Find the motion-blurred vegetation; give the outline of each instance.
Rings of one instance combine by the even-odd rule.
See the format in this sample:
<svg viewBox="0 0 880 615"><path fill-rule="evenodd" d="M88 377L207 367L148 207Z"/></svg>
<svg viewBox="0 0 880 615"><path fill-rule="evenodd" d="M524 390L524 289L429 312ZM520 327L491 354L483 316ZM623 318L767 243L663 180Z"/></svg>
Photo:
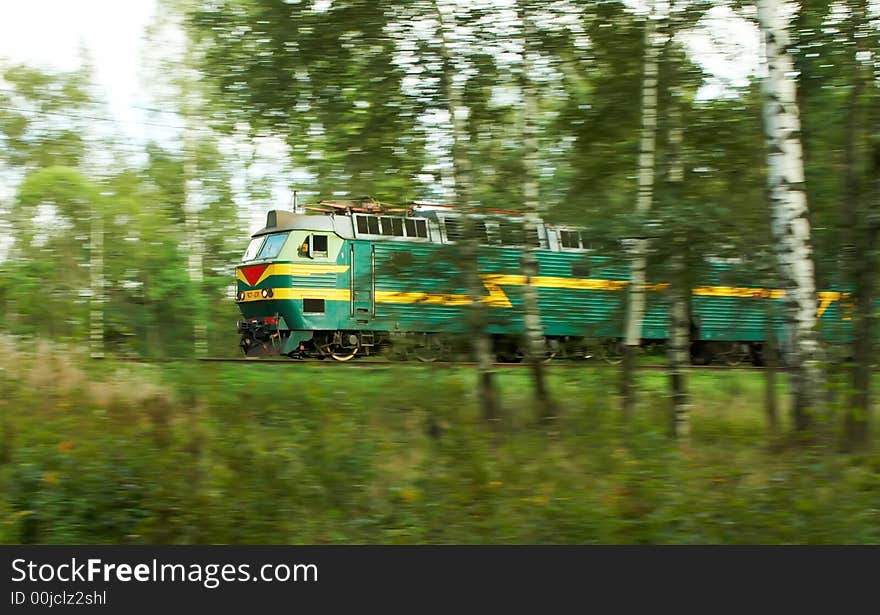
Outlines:
<svg viewBox="0 0 880 615"><path fill-rule="evenodd" d="M466 187L463 207L524 212L524 177L533 178L529 208L546 220L584 227L597 251L620 248L620 238L650 236L646 278L692 285L710 258L731 263L739 286L781 287L768 193L768 163L758 70L725 83L688 41L720 32L758 32L756 7L749 3L693 2L442 0L163 0L145 43L143 126L149 135L138 142L121 133L95 92L91 64L66 74L0 62L0 331L0 438L0 543L641 542L880 543L880 458L870 426L880 219L876 7L865 0L793 3L790 45L779 54L795 63L777 83L796 100L802 130L784 131L802 147L805 181L779 183L805 190L809 209L798 222L808 240L795 268L810 285L853 290L852 344L808 360L818 383L797 435L780 411L779 429L767 429L760 375L678 372L682 414L691 413L691 430L669 439L668 383L658 374L639 376L635 409L623 420L612 370L548 370L556 416L540 425L525 370L497 374L504 429L486 428L471 371L410 366L333 370L314 365L228 366L181 361L153 366L85 359L87 354L175 357L237 355L236 307L230 294L234 266L264 211L288 206L293 189L310 198L371 195L388 202L451 200ZM711 47L715 61L746 62L749 46L738 40ZM652 206L635 213L639 188ZM837 356L852 360L838 373ZM838 453L841 440L855 453Z"/></svg>
<svg viewBox="0 0 880 615"><path fill-rule="evenodd" d="M821 446L778 450L768 438L760 408L761 377L744 371L693 376L693 431L687 447L668 438L663 378L643 377L641 404L632 422L624 424L609 394L611 369L551 371L551 381L565 407L560 422L551 428L536 424L525 370L500 375L507 429L495 435L484 428L466 370L406 366L334 369L316 365L218 365L184 362L156 365L89 361L42 347L22 358L4 338L0 410L0 543L867 543L880 542L880 455L840 456Z"/></svg>

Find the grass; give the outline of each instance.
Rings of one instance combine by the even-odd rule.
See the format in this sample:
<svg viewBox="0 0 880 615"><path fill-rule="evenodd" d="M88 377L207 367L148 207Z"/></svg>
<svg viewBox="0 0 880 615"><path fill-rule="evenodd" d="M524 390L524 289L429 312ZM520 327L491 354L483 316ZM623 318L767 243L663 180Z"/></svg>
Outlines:
<svg viewBox="0 0 880 615"><path fill-rule="evenodd" d="M686 445L666 437L666 383L662 372L640 373L640 402L631 422L624 424L618 414L613 369L551 371L551 387L562 408L561 418L551 428L535 423L527 371L501 371L498 380L506 415L504 432L495 435L481 424L470 370L423 367L328 368L304 364L277 366L177 363L152 366L91 361L45 346L29 357L1 348L0 385L7 392L0 401L0 543L294 543L880 543L880 455L842 455L831 445L771 448L762 411L762 375L754 372L692 373L688 382L693 396L692 437Z"/></svg>

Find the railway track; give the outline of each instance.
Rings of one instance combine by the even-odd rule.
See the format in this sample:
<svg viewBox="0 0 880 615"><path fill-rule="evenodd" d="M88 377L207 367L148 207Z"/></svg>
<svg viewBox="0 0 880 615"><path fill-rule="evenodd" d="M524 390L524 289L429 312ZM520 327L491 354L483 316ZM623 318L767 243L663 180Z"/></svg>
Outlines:
<svg viewBox="0 0 880 615"><path fill-rule="evenodd" d="M343 366L358 369L370 368L399 367L476 368L478 363L470 361L440 361L430 362L406 361L396 361L368 358L342 363L330 360L311 359L218 357L206 357L190 358L186 357L164 358L114 357L106 359L95 359L125 362L152 364L188 362L221 363L229 363L278 366L285 365ZM565 360L556 360L545 364L551 369L578 369L616 369L620 366L597 361L583 360L579 361ZM693 371L762 371L767 368L748 365L729 366L725 365L691 365L686 368ZM492 367L502 369L527 369L531 366L523 361L518 363L495 363ZM637 370L652 371L667 371L669 366L663 364L636 365Z"/></svg>

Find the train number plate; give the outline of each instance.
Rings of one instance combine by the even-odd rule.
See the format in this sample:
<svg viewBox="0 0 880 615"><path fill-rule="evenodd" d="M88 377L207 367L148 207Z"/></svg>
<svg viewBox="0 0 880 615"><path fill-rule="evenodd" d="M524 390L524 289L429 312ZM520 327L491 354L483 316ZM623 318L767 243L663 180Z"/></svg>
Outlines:
<svg viewBox="0 0 880 615"><path fill-rule="evenodd" d="M253 300L262 298L260 290L250 290L248 291L244 291L244 295L243 300L247 301L248 300Z"/></svg>

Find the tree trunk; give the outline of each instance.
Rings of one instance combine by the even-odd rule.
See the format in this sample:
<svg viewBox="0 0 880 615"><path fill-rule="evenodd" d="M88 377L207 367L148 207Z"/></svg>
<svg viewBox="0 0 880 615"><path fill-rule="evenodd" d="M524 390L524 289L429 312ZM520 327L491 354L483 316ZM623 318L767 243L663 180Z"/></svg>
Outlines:
<svg viewBox="0 0 880 615"><path fill-rule="evenodd" d="M201 240L200 227L198 219L198 214L192 207L191 203L185 203L186 215L185 227L187 235L186 243L188 254L187 264L188 276L193 288L196 309L193 315L193 326L194 352L196 356L202 357L207 355L207 338L206 323L208 319L208 314L202 312L203 306L202 298L203 294L203 244ZM188 201L191 197L192 189L189 185L186 189L186 197ZM184 164L186 169L192 165ZM190 180L186 180L186 184L190 184Z"/></svg>
<svg viewBox="0 0 880 615"><path fill-rule="evenodd" d="M689 304L690 286L688 282L686 257L688 241L686 236L678 236L673 239L674 251L671 264L672 276L670 292L669 331L668 350L671 405L670 430L673 437L685 440L689 437L690 432L687 389L686 384L685 367L689 360L690 332ZM674 99L669 114L670 127L669 142L669 159L668 182L674 199L680 196L680 188L684 178L684 173L681 148L683 136L680 111L677 100L679 92L677 87L671 88Z"/></svg>
<svg viewBox="0 0 880 615"><path fill-rule="evenodd" d="M90 353L92 358L104 358L104 352L104 243L103 212L99 211L98 203L92 203L92 211L90 253L90 274L92 290L90 301Z"/></svg>
<svg viewBox="0 0 880 615"><path fill-rule="evenodd" d="M845 420L845 435L847 448L851 450L868 448L869 442L869 429L871 409L871 377L873 358L873 320L874 272L868 264L863 264L857 271L854 290L855 300L853 319L853 355L852 394L849 400ZM865 254L865 260L874 261L869 256Z"/></svg>
<svg viewBox="0 0 880 615"><path fill-rule="evenodd" d="M538 290L533 284L533 280L538 274L537 246L532 241L538 234L540 202L539 196L538 145L538 103L536 87L531 78L530 45L534 32L527 10L521 1L518 7L523 29L523 58L521 80L521 89L524 101L522 120L524 181L523 186L524 232L524 244L522 260L522 269L527 281L523 288L524 316L527 360L533 375L536 404L541 421L555 418L556 411L547 386L544 361L547 353L547 345L544 334L539 304Z"/></svg>
<svg viewBox="0 0 880 615"><path fill-rule="evenodd" d="M196 203L196 194L200 183L197 176L196 151L191 124L194 111L192 84L185 75L182 81L182 110L184 118L183 139L184 202L183 206L185 217L184 226L186 234L185 244L187 248L187 267L188 275L195 297L195 311L193 315L193 343L195 357L203 357L207 355L207 336L206 323L209 316L203 312L204 248Z"/></svg>
<svg viewBox="0 0 880 615"><path fill-rule="evenodd" d="M765 316L765 343L762 349L762 355L765 371L765 414L767 418L771 438L774 442L778 438L779 428L776 387L777 355L778 349L775 324L773 320L772 304L768 298Z"/></svg>
<svg viewBox="0 0 880 615"><path fill-rule="evenodd" d="M461 264L470 301L470 327L478 373L478 396L485 420L497 428L500 424L500 412L494 379L492 342L487 330L488 319L483 299L484 289L478 267L479 242L474 231L474 226L471 214L476 206L471 201L471 182L470 163L467 147L468 136L463 101L463 84L455 83L451 55L447 46L447 20L438 2L434 0L434 6L440 25L440 49L453 135L453 169L455 192L455 201L465 209L462 221ZM453 13L451 24L454 28L455 17Z"/></svg>
<svg viewBox="0 0 880 615"><path fill-rule="evenodd" d="M673 255L670 320L670 330L668 350L670 383L672 407L670 429L673 437L687 439L690 433L688 405L688 397L686 387L685 367L689 358L689 334L688 289L684 257L681 253Z"/></svg>
<svg viewBox="0 0 880 615"><path fill-rule="evenodd" d="M845 419L845 436L847 448L854 450L867 448L870 444L871 388L874 348L875 295L876 257L878 228L871 214L860 208L856 236L858 241L852 262L853 270L852 307L853 357L852 390ZM865 195L876 207L880 194L880 151L874 151L869 172L874 176L870 195Z"/></svg>
<svg viewBox="0 0 880 615"><path fill-rule="evenodd" d="M644 70L642 86L642 121L639 159L638 196L636 210L638 217L644 217L650 209L653 196L657 121L657 82L659 50L655 34L653 11L650 11L645 23L645 35ZM635 353L641 342L642 327L645 310L645 295L647 238L639 237L634 242L631 250L632 260L625 327L624 356L621 377L622 410L625 417L630 415L636 403L635 374Z"/></svg>
<svg viewBox="0 0 880 615"><path fill-rule="evenodd" d="M168 353L163 353L162 344L162 339L160 333L160 320L157 316L158 307L154 301L150 299L152 292L152 278L148 268L142 281L143 305L145 326L144 339L144 351L148 357L160 357Z"/></svg>
<svg viewBox="0 0 880 615"><path fill-rule="evenodd" d="M848 106L844 158L844 191L843 225L848 231L848 243L845 247L846 263L849 275L853 308L852 319L852 390L846 401L845 426L845 447L850 450L865 449L869 443L870 393L873 356L873 325L875 248L871 222L862 203L866 198L876 196L863 193L861 180L863 169L861 140L863 128L862 99L867 76L858 58L851 57L853 75ZM854 42L857 50L861 51L863 37L858 36L859 22L864 20L867 7L861 1L852 4L850 40ZM867 169L876 173L879 169Z"/></svg>
<svg viewBox="0 0 880 615"><path fill-rule="evenodd" d="M804 184L803 156L799 132L800 125L795 92L795 82L789 75L793 73L793 63L787 51L789 38L780 0L759 0L758 13L766 48L768 75L763 79L765 132L768 146L768 185L773 215L772 229L775 238L781 282L785 292L787 335L786 353L791 371L792 408L795 427L800 433L810 429L821 404L818 394L820 385L819 346L815 328L817 305L808 208Z"/></svg>

